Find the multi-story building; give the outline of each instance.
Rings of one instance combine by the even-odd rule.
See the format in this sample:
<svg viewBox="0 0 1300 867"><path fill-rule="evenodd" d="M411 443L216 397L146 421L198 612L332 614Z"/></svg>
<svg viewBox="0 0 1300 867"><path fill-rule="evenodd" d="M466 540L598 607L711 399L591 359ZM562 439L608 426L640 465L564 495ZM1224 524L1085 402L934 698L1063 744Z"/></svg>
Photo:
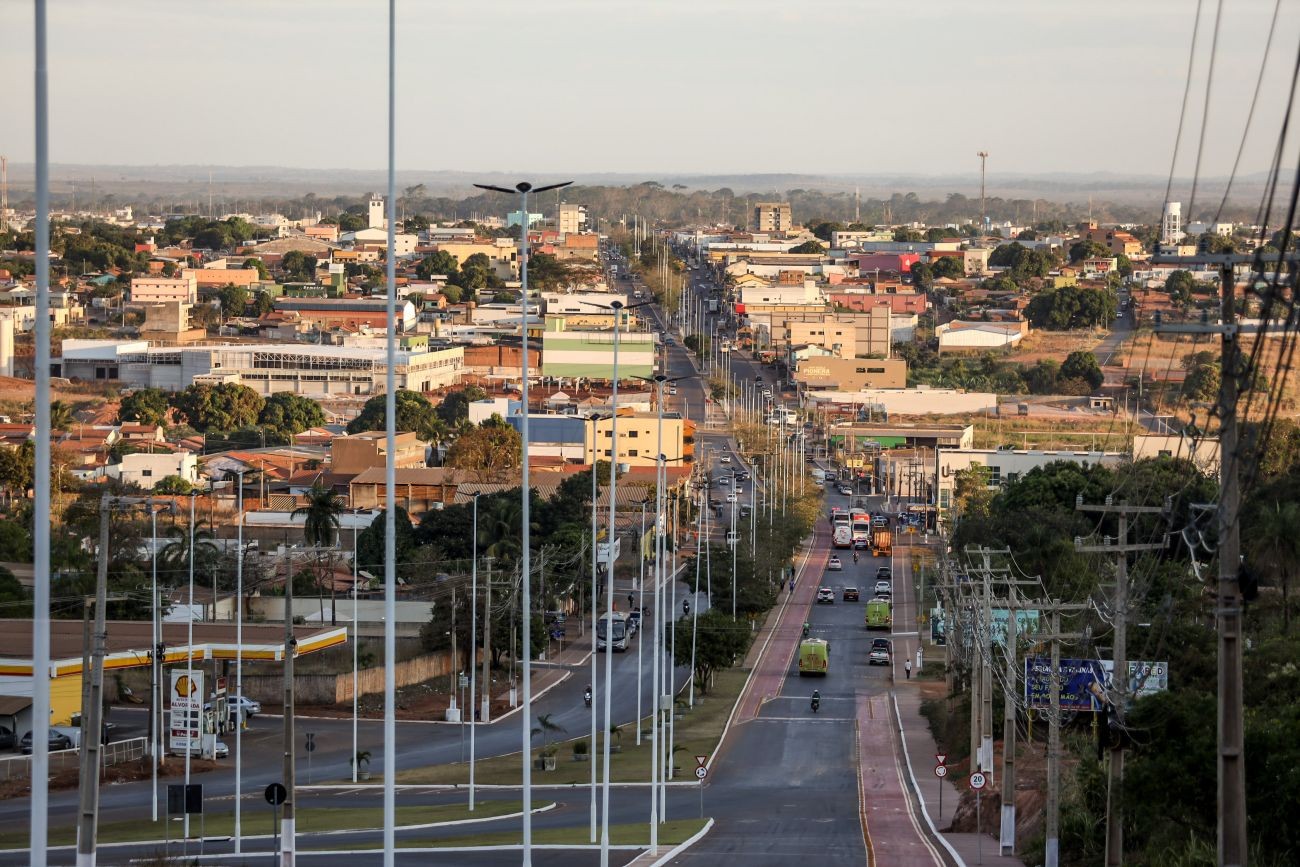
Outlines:
<svg viewBox="0 0 1300 867"><path fill-rule="evenodd" d="M244 288L250 288L260 280L260 273L255 268L206 268L182 269L179 276L183 279L191 276L195 278L198 288L222 288L228 285L233 285Z"/></svg>
<svg viewBox="0 0 1300 867"><path fill-rule="evenodd" d="M1061 461L1071 462L1086 466L1097 464L1114 467L1128 459L1122 452L1046 450L947 448L940 447L937 452L935 472L937 477L937 504L940 509L952 508L956 482L956 473L978 465L988 470L988 488L994 491L1004 484L1015 481L1029 471Z"/></svg>
<svg viewBox="0 0 1300 867"><path fill-rule="evenodd" d="M385 466L387 457L386 433L382 431L365 431L350 435L334 437L330 442L330 472L345 475L358 474L367 469ZM395 441L394 465L399 468L422 467L426 465L427 445L413 432L398 432Z"/></svg>
<svg viewBox="0 0 1300 867"><path fill-rule="evenodd" d="M793 227L791 207L788 203L760 202L753 206L750 223L751 231L762 233L773 233L790 231Z"/></svg>
<svg viewBox="0 0 1300 867"><path fill-rule="evenodd" d="M862 313L837 313L819 314L805 318L785 317L784 322L784 334L777 328L774 345L812 345L821 347L833 355L847 359L873 357L890 358L892 343L892 312L889 304L880 304Z"/></svg>
<svg viewBox="0 0 1300 867"><path fill-rule="evenodd" d="M387 330L387 299L380 297L331 298L322 297L284 297L275 300L276 311L296 313L302 323L324 330L339 327L355 330L364 326L374 329ZM407 331L414 327L418 317L414 304L408 300L402 300L396 305L400 331Z"/></svg>
<svg viewBox="0 0 1300 867"><path fill-rule="evenodd" d="M127 485L134 485L145 490L152 490L159 481L170 476L176 476L191 484L198 484L197 457L186 449L177 452L149 453L137 452L123 455L120 462L108 464L105 468L105 475L119 480Z"/></svg>
<svg viewBox="0 0 1300 867"><path fill-rule="evenodd" d="M558 208L557 221L557 230L563 235L580 233L585 230L588 222L587 210L585 206L567 203L561 203Z"/></svg>
<svg viewBox="0 0 1300 867"><path fill-rule="evenodd" d="M1160 245L1176 245L1184 238L1182 223L1180 202L1168 202L1165 206L1162 217L1160 239Z"/></svg>
<svg viewBox="0 0 1300 867"><path fill-rule="evenodd" d="M1142 255L1143 250L1141 242L1129 232L1114 228L1109 228L1090 226L1085 234L1084 239L1105 247L1114 255L1123 255L1131 258Z"/></svg>
<svg viewBox="0 0 1300 867"><path fill-rule="evenodd" d="M196 304L198 300L198 281L193 272L183 276L171 278L155 276L138 276L133 278L130 287L130 299L133 303L178 302L189 304Z"/></svg>
<svg viewBox="0 0 1300 867"><path fill-rule="evenodd" d="M546 330L542 336L542 375L567 379L580 378L608 381L614 378L614 330L590 331L568 331L564 317L556 316L546 318ZM619 333L618 375L620 380L636 377L652 377L655 372L657 336L652 332Z"/></svg>
<svg viewBox="0 0 1300 867"><path fill-rule="evenodd" d="M808 358L799 362L792 378L804 388L856 392L865 389L889 388L900 389L906 387L906 362L900 359L880 360L854 359L826 356Z"/></svg>

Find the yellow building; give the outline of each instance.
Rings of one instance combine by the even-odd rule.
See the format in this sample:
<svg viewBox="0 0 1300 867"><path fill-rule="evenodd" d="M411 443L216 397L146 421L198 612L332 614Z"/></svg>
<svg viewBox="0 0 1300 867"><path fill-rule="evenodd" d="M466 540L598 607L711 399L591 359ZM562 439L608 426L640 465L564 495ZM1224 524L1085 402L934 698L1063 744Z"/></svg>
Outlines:
<svg viewBox="0 0 1300 867"><path fill-rule="evenodd" d="M447 253L455 258L458 266L463 265L466 259L475 254L483 254L489 259L498 277L504 280L519 278L518 251L513 240L507 239L500 239L490 243L466 242L449 242L436 244L438 250Z"/></svg>
<svg viewBox="0 0 1300 867"><path fill-rule="evenodd" d="M620 411L617 421L618 444L615 458L612 434L613 420L605 419L595 424L596 459L628 464L630 466L654 466L659 452L659 422L656 413L636 413ZM662 452L666 457L669 466L680 466L683 458L687 455L686 442L687 423L678 413L665 413L662 422ZM585 436L584 452L590 456L593 446L593 425L584 424Z"/></svg>

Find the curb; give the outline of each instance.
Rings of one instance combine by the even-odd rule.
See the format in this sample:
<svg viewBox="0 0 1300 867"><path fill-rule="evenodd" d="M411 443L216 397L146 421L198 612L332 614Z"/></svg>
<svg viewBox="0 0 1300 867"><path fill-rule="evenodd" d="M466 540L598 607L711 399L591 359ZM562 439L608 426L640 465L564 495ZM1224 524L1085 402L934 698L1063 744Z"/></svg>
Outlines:
<svg viewBox="0 0 1300 867"><path fill-rule="evenodd" d="M891 692L891 701L894 711L896 723L908 775L912 788L920 807L921 813L933 837L937 839L959 867L967 867L966 863L943 834L938 831L927 809L924 798L921 794L919 784L915 777L905 739L900 712L895 694Z"/></svg>
<svg viewBox="0 0 1300 867"><path fill-rule="evenodd" d="M659 867L668 863L673 859L687 850L698 842L711 830L715 823L714 819L710 817L700 831L680 844L658 859L652 862L651 867Z"/></svg>

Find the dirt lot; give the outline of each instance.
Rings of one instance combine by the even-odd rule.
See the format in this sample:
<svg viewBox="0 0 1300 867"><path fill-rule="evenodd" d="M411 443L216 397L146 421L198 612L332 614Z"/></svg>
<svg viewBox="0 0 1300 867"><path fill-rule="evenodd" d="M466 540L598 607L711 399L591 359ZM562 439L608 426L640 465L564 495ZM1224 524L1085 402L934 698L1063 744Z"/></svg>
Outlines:
<svg viewBox="0 0 1300 867"><path fill-rule="evenodd" d="M1042 359L1050 359L1062 361L1072 352L1080 350L1091 350L1110 334L1104 330L1057 332L1035 330L1025 337L1013 352L1007 356L1007 360L1028 365L1031 365Z"/></svg>
<svg viewBox="0 0 1300 867"><path fill-rule="evenodd" d="M149 762L145 759L111 766L105 769L101 782L104 786L147 779L151 777ZM76 769L68 769L51 774L49 787L51 791L75 789L78 785L79 773ZM0 799L29 796L30 792L30 781L14 779L0 783ZM171 760L159 767L159 778L184 775L184 761ZM211 760L195 758L191 760L191 773L201 773L215 769L219 765Z"/></svg>

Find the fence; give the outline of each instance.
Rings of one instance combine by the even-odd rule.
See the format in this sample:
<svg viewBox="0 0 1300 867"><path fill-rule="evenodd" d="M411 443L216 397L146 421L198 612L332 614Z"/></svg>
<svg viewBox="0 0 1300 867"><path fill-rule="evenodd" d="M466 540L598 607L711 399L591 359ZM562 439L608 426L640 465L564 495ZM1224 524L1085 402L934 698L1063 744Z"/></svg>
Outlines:
<svg viewBox="0 0 1300 867"><path fill-rule="evenodd" d="M140 737L103 744L101 754L104 767L142 759L147 755L148 738ZM0 782L16 779L30 779L32 756L20 755L0 759ZM78 769L80 760L80 749L50 751L49 756L49 770L51 774Z"/></svg>
<svg viewBox="0 0 1300 867"><path fill-rule="evenodd" d="M323 705L349 703L352 699L352 671L336 674L304 674L295 676L294 695L295 703ZM450 652L423 655L397 664L394 668L397 687L403 687L450 675L452 670L452 656ZM283 675L255 675L243 674L243 693L251 699L279 705L283 698ZM357 673L358 694L362 696L383 693L384 687L385 667L363 669Z"/></svg>

